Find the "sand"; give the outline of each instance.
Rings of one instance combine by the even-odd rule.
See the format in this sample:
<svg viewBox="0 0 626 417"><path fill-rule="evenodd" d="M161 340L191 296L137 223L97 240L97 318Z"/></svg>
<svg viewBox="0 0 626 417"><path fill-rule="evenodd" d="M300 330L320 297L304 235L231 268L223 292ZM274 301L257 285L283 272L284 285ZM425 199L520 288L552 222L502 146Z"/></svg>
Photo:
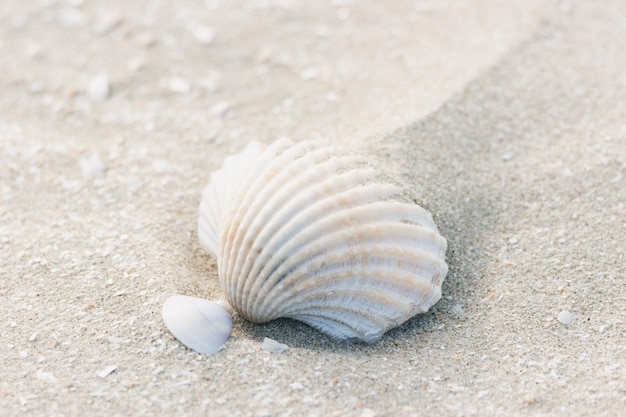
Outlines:
<svg viewBox="0 0 626 417"><path fill-rule="evenodd" d="M496 0L385 2L268 0L259 2L193 1L98 2L89 0L7 1L0 6L0 335L2 415L19 416L418 416L521 415L626 415L626 9L623 0L501 1ZM160 310L165 298L177 293L219 298L216 264L200 248L195 231L201 190L222 160L254 139L268 143L279 137L337 143L377 158L380 166L405 182L408 192L431 211L449 245L447 257L450 268L441 300L430 312L412 319L374 345L340 344L297 322L284 320L257 326L236 318L234 333L221 352L213 356L195 354L173 339L161 321ZM290 347L283 353L265 353L261 347L266 336Z"/></svg>

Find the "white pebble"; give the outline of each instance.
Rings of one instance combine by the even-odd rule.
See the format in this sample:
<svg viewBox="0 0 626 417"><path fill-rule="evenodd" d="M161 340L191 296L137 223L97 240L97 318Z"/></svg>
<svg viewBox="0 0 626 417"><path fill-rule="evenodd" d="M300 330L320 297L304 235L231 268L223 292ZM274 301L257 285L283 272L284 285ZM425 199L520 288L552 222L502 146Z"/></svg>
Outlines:
<svg viewBox="0 0 626 417"><path fill-rule="evenodd" d="M102 161L97 153L95 153L90 155L82 157L79 162L83 173L84 177L88 179L103 175L106 170L106 167Z"/></svg>
<svg viewBox="0 0 626 417"><path fill-rule="evenodd" d="M454 314L459 318L467 318L468 315L464 310L460 304L455 304L452 308L451 310L453 314Z"/></svg>
<svg viewBox="0 0 626 417"><path fill-rule="evenodd" d="M142 58L138 57L134 57L129 61L127 65L130 72L134 73L144 68L145 64L144 60Z"/></svg>
<svg viewBox="0 0 626 417"><path fill-rule="evenodd" d="M38 59L43 57L43 52L41 47L37 44L31 44L27 46L25 51L27 56L32 59Z"/></svg>
<svg viewBox="0 0 626 417"><path fill-rule="evenodd" d="M99 35L105 35L109 33L118 26L120 25L123 20L122 16L120 14L110 13L101 13L98 17L97 22L94 24L93 29L94 32Z"/></svg>
<svg viewBox="0 0 626 417"><path fill-rule="evenodd" d="M327 38L329 37L331 33L331 29L327 26L319 25L321 26L316 27L315 32L316 36L320 37L321 38Z"/></svg>
<svg viewBox="0 0 626 417"><path fill-rule="evenodd" d="M152 164L152 169L157 173L169 173L173 171L173 169L171 165L168 161L158 159L160 160L155 160Z"/></svg>
<svg viewBox="0 0 626 417"><path fill-rule="evenodd" d="M218 86L217 82L218 81L214 78L207 77L202 79L199 82L200 86L204 88L207 92L212 93L216 91Z"/></svg>
<svg viewBox="0 0 626 417"><path fill-rule="evenodd" d="M262 348L264 352L273 353L282 353L288 349L288 346L285 344L283 344L272 339L265 337L262 346Z"/></svg>
<svg viewBox="0 0 626 417"><path fill-rule="evenodd" d="M375 411L371 409L367 408L365 408L362 410L362 414L361 412L360 417L375 417L376 415Z"/></svg>
<svg viewBox="0 0 626 417"><path fill-rule="evenodd" d="M290 388L294 390L300 391L304 389L304 387L301 383L297 382L294 382L289 385Z"/></svg>
<svg viewBox="0 0 626 417"><path fill-rule="evenodd" d="M226 102L219 102L212 106L211 113L215 116L223 117L230 109L230 104Z"/></svg>
<svg viewBox="0 0 626 417"><path fill-rule="evenodd" d="M157 40L154 34L153 34L149 32L141 32L135 37L135 41L140 45L144 47L150 47L155 45Z"/></svg>
<svg viewBox="0 0 626 417"><path fill-rule="evenodd" d="M487 390L482 390L484 391L479 391L477 395L477 398L480 399L487 397L489 395L489 391Z"/></svg>
<svg viewBox="0 0 626 417"><path fill-rule="evenodd" d="M181 295L175 295L168 298L162 306L162 317L168 329L179 341L189 348L200 353L215 354L221 349L230 336L232 329L232 319L228 312L215 302L200 298Z"/></svg>
<svg viewBox="0 0 626 417"><path fill-rule="evenodd" d="M572 323L573 319L572 313L568 311L561 311L558 315L557 320L564 325L568 326Z"/></svg>
<svg viewBox="0 0 626 417"><path fill-rule="evenodd" d="M200 43L204 45L208 45L212 43L215 37L215 32L209 27L205 26L201 26L194 29L193 33L196 40Z"/></svg>
<svg viewBox="0 0 626 417"><path fill-rule="evenodd" d="M110 89L108 76L105 74L100 74L90 79L87 89L87 96L91 99L95 101L105 101L109 97L110 93Z"/></svg>
<svg viewBox="0 0 626 417"><path fill-rule="evenodd" d="M79 10L73 9L67 9L59 12L57 17L57 21L62 25L68 27L79 27L84 25L87 21L87 15L83 12Z"/></svg>
<svg viewBox="0 0 626 417"><path fill-rule="evenodd" d="M300 75L303 80L311 80L317 77L318 73L316 69L314 68L309 68L304 70L303 70Z"/></svg>
<svg viewBox="0 0 626 417"><path fill-rule="evenodd" d="M186 80L180 77L171 77L168 82L168 89L172 92L180 94L184 94L188 93L191 89L190 83Z"/></svg>
<svg viewBox="0 0 626 417"><path fill-rule="evenodd" d="M42 82L38 81L34 81L30 83L29 83L27 87L29 93L34 94L39 94L43 92L44 92L45 88L44 84Z"/></svg>
<svg viewBox="0 0 626 417"><path fill-rule="evenodd" d="M337 10L337 16L339 19L340 20L344 21L350 18L350 11L349 9L345 7L342 7Z"/></svg>
<svg viewBox="0 0 626 417"><path fill-rule="evenodd" d="M49 383L57 383L58 379L51 373L47 372L43 372L39 370L36 375L38 379L40 379Z"/></svg>
<svg viewBox="0 0 626 417"><path fill-rule="evenodd" d="M105 378L112 373L117 369L117 366L116 365L112 365L105 368L104 368L97 373L97 376L103 379Z"/></svg>
<svg viewBox="0 0 626 417"><path fill-rule="evenodd" d="M334 102L337 101L338 97L338 94L334 92L330 92L326 94L326 100L330 102Z"/></svg>

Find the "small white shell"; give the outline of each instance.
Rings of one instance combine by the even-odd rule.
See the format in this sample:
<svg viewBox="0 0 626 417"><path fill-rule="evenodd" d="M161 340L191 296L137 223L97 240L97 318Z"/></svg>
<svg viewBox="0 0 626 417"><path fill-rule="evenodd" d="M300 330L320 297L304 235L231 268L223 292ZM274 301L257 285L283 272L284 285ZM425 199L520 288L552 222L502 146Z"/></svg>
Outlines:
<svg viewBox="0 0 626 417"><path fill-rule="evenodd" d="M162 308L162 316L167 327L178 340L191 349L201 353L214 353L218 352L230 336L232 328L232 319L226 310L216 302L194 297L180 295L176 295L167 299Z"/></svg>
<svg viewBox="0 0 626 417"><path fill-rule="evenodd" d="M441 298L441 285L448 271L445 261L446 240L440 236L430 214L419 206L392 199L402 191L394 185L377 183L375 170L361 166L355 158L339 156L336 148L329 147L310 151L307 143L294 144L284 140L265 147L257 143L250 144L241 154L228 158L220 170L213 173L210 184L204 191L200 207L199 236L202 246L217 258L220 282L229 302L240 315L253 322L264 322L283 317L300 320L335 338L371 342L379 340L386 331L401 324L416 314L425 312Z"/></svg>

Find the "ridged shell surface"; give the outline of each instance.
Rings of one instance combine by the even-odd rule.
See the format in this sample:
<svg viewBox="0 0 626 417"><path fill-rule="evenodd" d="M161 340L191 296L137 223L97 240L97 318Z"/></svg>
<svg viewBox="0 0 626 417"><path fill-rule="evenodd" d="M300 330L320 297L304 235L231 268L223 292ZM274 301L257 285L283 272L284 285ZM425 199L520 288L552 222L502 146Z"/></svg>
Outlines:
<svg viewBox="0 0 626 417"><path fill-rule="evenodd" d="M204 191L200 208L199 235L202 246L217 258L220 283L230 304L243 317L253 322L266 322L283 316L307 323L334 338L375 342L388 330L398 326L416 314L425 312L440 299L442 283L448 271L445 261L446 241L438 232L429 212L414 204L404 202L397 198L402 190L379 179L377 172L353 157L343 155L334 147L314 149L307 143L294 144L283 139L267 147L254 142L240 154L228 158L221 169L213 173L210 184Z"/></svg>

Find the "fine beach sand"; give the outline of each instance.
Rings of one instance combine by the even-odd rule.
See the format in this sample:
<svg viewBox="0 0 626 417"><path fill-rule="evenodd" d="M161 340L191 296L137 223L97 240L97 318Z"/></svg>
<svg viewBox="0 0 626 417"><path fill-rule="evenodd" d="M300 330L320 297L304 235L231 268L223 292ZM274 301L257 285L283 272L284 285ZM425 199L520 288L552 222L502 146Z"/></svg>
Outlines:
<svg viewBox="0 0 626 417"><path fill-rule="evenodd" d="M179 1L4 0L0 5L0 200L0 394L3 416L485 416L622 416L626 414L626 5L623 0L575 1L501 0L434 1ZM233 336L218 355L196 355L172 338L161 321L161 305L175 293L219 299L216 263L201 250L195 231L201 190L223 159L254 140L268 143L280 137L339 144L376 158L381 167L403 181L409 193L432 213L448 244L449 272L440 302L428 313L408 321L373 346L337 343L300 323L284 320L258 326L236 318ZM265 353L260 346L265 336L290 346L284 353ZM573 316L569 326L556 319L564 310Z"/></svg>

